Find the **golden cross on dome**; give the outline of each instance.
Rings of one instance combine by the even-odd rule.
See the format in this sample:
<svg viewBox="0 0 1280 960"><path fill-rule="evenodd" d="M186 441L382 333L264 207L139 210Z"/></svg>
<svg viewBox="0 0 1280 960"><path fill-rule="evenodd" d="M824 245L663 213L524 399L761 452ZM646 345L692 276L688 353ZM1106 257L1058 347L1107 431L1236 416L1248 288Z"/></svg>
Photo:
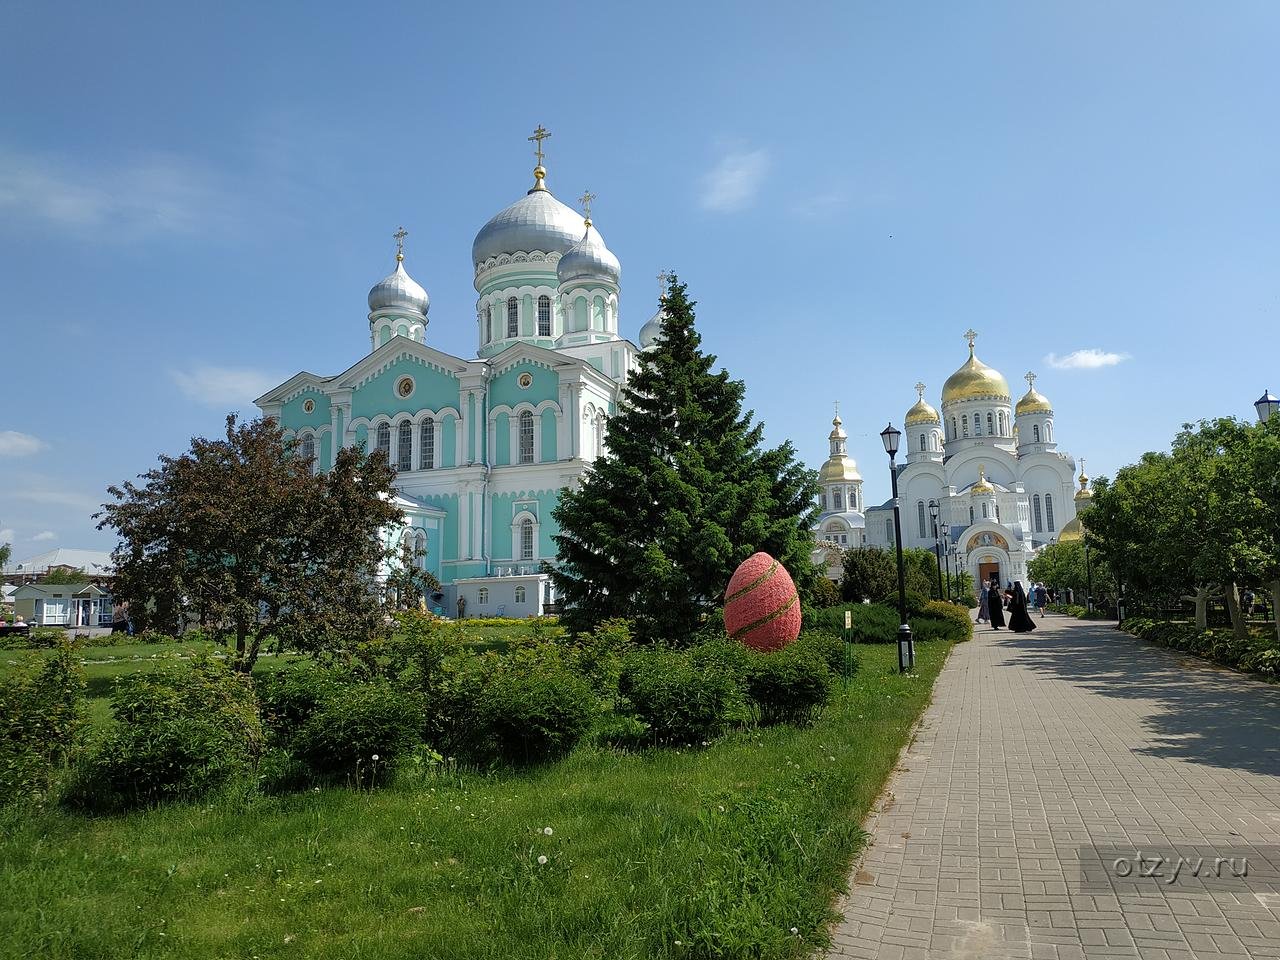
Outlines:
<svg viewBox="0 0 1280 960"><path fill-rule="evenodd" d="M923 401L924 394L926 389L926 385L922 382L917 382L914 386L917 391L919 400Z"/></svg>
<svg viewBox="0 0 1280 960"><path fill-rule="evenodd" d="M578 202L582 205L585 217L586 223L590 225L591 219L591 203L597 196L589 191L584 191L582 196L578 198Z"/></svg>
<svg viewBox="0 0 1280 960"><path fill-rule="evenodd" d="M535 154L537 158L538 166L543 166L544 154L542 147L543 141L552 135L539 123L532 136L526 138L531 142L536 142Z"/></svg>
<svg viewBox="0 0 1280 960"><path fill-rule="evenodd" d="M396 258L398 262L403 260L403 245L404 239L408 236L408 232L401 225L393 236L397 244L397 253Z"/></svg>
<svg viewBox="0 0 1280 960"><path fill-rule="evenodd" d="M1028 382L1030 390L1034 391L1034 383L1038 376L1033 372L1028 371L1024 376L1024 379Z"/></svg>
<svg viewBox="0 0 1280 960"><path fill-rule="evenodd" d="M977 332L970 328L963 335L967 340L971 352L974 348L976 337L978 336Z"/></svg>

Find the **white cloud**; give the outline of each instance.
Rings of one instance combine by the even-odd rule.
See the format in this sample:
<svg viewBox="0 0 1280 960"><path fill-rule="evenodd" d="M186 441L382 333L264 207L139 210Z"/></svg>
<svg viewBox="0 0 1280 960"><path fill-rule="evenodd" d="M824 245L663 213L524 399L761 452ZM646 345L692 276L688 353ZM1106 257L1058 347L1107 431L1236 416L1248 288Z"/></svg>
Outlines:
<svg viewBox="0 0 1280 960"><path fill-rule="evenodd" d="M1055 369L1066 370L1095 369L1116 365L1131 358L1127 353L1108 352L1093 348L1088 348L1074 351L1064 356L1051 353L1046 356L1045 362Z"/></svg>
<svg viewBox="0 0 1280 960"><path fill-rule="evenodd" d="M13 542L16 537L16 531L12 528L0 529L0 545Z"/></svg>
<svg viewBox="0 0 1280 960"><path fill-rule="evenodd" d="M213 407L246 407L268 390L282 382L283 378L258 369L200 365L188 370L171 370L170 375L176 384L190 399Z"/></svg>
<svg viewBox="0 0 1280 960"><path fill-rule="evenodd" d="M0 431L0 456L22 457L34 454L47 448L48 444L34 436L16 431Z"/></svg>
<svg viewBox="0 0 1280 960"><path fill-rule="evenodd" d="M141 158L128 165L96 165L77 168L50 157L26 155L0 150L0 212L5 220L39 222L76 233L116 239L155 233L165 234L206 232L228 222L228 205L222 191L215 189L210 176L181 158L161 155Z"/></svg>
<svg viewBox="0 0 1280 960"><path fill-rule="evenodd" d="M735 151L728 154L704 177L701 203L704 208L716 212L734 212L746 208L755 199L771 163L765 149Z"/></svg>
<svg viewBox="0 0 1280 960"><path fill-rule="evenodd" d="M36 542L49 541L57 539L57 534L52 531L46 530L36 534L30 538L32 542Z"/></svg>

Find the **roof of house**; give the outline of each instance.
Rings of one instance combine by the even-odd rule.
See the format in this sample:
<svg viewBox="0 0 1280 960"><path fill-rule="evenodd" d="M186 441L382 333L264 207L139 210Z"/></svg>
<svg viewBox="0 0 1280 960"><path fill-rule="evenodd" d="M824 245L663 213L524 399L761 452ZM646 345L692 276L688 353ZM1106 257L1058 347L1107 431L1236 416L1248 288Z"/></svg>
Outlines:
<svg viewBox="0 0 1280 960"><path fill-rule="evenodd" d="M94 598L108 596L108 592L93 584L84 583L76 584L56 584L32 583L20 586L16 589L14 595L15 599L27 599L53 596L58 597L83 597Z"/></svg>
<svg viewBox="0 0 1280 960"><path fill-rule="evenodd" d="M63 566L79 570L91 576L97 576L109 574L111 570L111 558L109 552L83 549L65 548L59 548L10 564L3 572L7 574L35 572Z"/></svg>

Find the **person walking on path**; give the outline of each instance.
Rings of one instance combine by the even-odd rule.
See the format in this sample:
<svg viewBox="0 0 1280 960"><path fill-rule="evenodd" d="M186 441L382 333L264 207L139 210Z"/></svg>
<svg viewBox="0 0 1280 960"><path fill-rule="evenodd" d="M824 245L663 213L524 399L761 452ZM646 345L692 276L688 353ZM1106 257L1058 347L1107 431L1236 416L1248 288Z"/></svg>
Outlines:
<svg viewBox="0 0 1280 960"><path fill-rule="evenodd" d="M1009 614L1009 629L1014 632L1028 632L1034 630L1036 625L1028 613L1027 598L1020 581L1014 583L1013 595L1010 601Z"/></svg>
<svg viewBox="0 0 1280 960"><path fill-rule="evenodd" d="M992 582L988 591L988 600L987 604L988 614L988 621L995 631L1005 626L1001 593L999 588L998 577L993 576Z"/></svg>
<svg viewBox="0 0 1280 960"><path fill-rule="evenodd" d="M976 620L979 623L989 622L989 587L984 583L981 588L980 599Z"/></svg>
<svg viewBox="0 0 1280 960"><path fill-rule="evenodd" d="M1043 583L1038 583L1035 588L1036 598L1036 604L1042 618L1045 616L1048 603L1050 602L1049 592Z"/></svg>

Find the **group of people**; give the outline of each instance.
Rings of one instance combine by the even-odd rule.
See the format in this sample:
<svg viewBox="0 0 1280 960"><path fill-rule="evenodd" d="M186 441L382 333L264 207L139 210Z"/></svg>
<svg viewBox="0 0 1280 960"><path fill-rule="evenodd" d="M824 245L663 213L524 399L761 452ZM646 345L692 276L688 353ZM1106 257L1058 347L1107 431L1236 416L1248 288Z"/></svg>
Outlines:
<svg viewBox="0 0 1280 960"><path fill-rule="evenodd" d="M1005 610L1009 611L1008 628L1013 632L1028 632L1035 629L1035 623L1028 610L1039 610L1042 617L1051 598L1050 593L1043 584L1032 584L1029 590L1025 590L1019 580L1011 583L1002 591L997 574L993 575L989 581L982 584L979 600L977 622L989 624L995 630L1005 627Z"/></svg>

